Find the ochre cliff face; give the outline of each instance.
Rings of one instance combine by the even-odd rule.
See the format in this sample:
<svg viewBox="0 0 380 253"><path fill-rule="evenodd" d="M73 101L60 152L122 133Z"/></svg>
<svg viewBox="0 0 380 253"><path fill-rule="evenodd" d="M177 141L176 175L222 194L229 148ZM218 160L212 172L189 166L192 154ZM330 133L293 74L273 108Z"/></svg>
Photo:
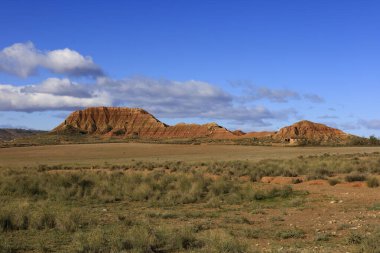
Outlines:
<svg viewBox="0 0 380 253"><path fill-rule="evenodd" d="M339 129L332 128L322 124L315 123L308 121L302 121L281 129L272 137L276 140L293 139L304 139L316 141L322 141L326 142L331 141L345 140L350 136Z"/></svg>
<svg viewBox="0 0 380 253"><path fill-rule="evenodd" d="M201 125L195 124L178 124L174 126L169 126L161 122L149 113L142 109L136 108L102 107L95 107L73 112L65 121L52 131L64 131L68 129L94 135L130 137L151 138L203 138L201 137L229 139L236 136L226 129L213 123Z"/></svg>
<svg viewBox="0 0 380 253"><path fill-rule="evenodd" d="M283 141L289 139L303 139L321 142L335 142L348 139L349 135L337 129L331 128L322 124L315 123L308 121L301 121L291 126L285 127L276 132L255 132L245 133L241 131L236 131L232 132L214 123L210 123L201 125L197 124L186 124L182 123L172 126L168 126L143 109L135 108L105 107L95 107L73 112L65 121L53 130L55 132L79 132L93 135L109 137L116 136L123 138L134 137L150 139L191 138L231 139L254 138L271 138L275 141Z"/></svg>

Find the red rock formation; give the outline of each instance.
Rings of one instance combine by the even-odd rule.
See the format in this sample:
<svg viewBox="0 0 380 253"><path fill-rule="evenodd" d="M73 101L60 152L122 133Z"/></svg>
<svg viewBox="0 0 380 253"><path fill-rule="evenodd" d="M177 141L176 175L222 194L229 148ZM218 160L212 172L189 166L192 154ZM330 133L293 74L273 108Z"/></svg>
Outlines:
<svg viewBox="0 0 380 253"><path fill-rule="evenodd" d="M65 121L54 129L53 132L82 133L106 137L117 136L122 138L135 137L150 139L166 139L175 138L179 139L200 138L223 139L265 138L272 138L276 141L288 141L295 144L298 139L309 140L315 142L336 142L347 139L349 135L337 129L308 121L302 121L290 126L282 128L279 132L255 132L245 133L239 130L232 132L221 126L215 123L210 123L201 125L197 124L188 124L182 123L172 126L168 126L143 109L135 108L103 107L95 107L73 112Z"/></svg>
<svg viewBox="0 0 380 253"><path fill-rule="evenodd" d="M65 121L54 129L55 132L70 131L82 132L93 135L114 136L150 138L204 138L202 137L221 139L228 139L236 137L233 133L215 123L211 123L202 125L194 124L178 124L174 126L169 126L161 122L149 113L142 109L136 108L102 107L95 107L73 112Z"/></svg>
<svg viewBox="0 0 380 253"><path fill-rule="evenodd" d="M231 132L233 133L233 134L237 136L244 136L246 133L240 130L236 130Z"/></svg>
<svg viewBox="0 0 380 253"><path fill-rule="evenodd" d="M294 140L302 139L311 141L320 142L333 142L345 140L350 136L339 129L332 128L325 125L308 121L304 120L306 121L301 121L294 124L290 126L285 127L279 130L273 137L275 140L279 140L281 141L293 139Z"/></svg>
<svg viewBox="0 0 380 253"><path fill-rule="evenodd" d="M276 132L264 131L260 132L249 132L244 135L244 138L264 138L274 136L272 135L276 134Z"/></svg>

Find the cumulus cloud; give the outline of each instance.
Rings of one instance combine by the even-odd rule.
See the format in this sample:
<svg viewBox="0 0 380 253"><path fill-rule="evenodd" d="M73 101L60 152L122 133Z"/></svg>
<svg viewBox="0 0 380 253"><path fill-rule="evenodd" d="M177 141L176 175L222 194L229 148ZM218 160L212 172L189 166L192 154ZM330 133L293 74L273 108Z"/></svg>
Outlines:
<svg viewBox="0 0 380 253"><path fill-rule="evenodd" d="M277 90L273 89L270 89L266 87L258 87L260 88L253 89L250 97L254 99L254 100L263 99L267 99L273 102L281 103L285 103L293 99L300 99L300 95L297 92L286 89L281 89Z"/></svg>
<svg viewBox="0 0 380 253"><path fill-rule="evenodd" d="M100 78L98 81L98 88L109 93L114 99L115 105L123 105L137 107L142 107L158 116L166 118L196 118L219 119L231 120L237 122L245 122L249 121L253 125L267 125L266 120L283 118L294 114L294 110L289 109L278 112L274 112L262 106L253 106L236 105L236 97L222 90L216 86L208 83L193 80L182 82L166 80L160 80L145 78L132 78L121 80L114 80L107 78Z"/></svg>
<svg viewBox="0 0 380 253"><path fill-rule="evenodd" d="M104 74L100 67L96 65L90 57L82 55L76 51L67 48L49 51L42 51L37 49L31 41L26 43L17 43L3 49L0 53L0 71L3 72L21 77L27 77L37 73L39 68L44 68L54 73L65 74L71 76L100 76Z"/></svg>
<svg viewBox="0 0 380 253"><path fill-rule="evenodd" d="M323 103L325 99L316 94L301 94L296 91L288 89L275 89L267 87L259 86L251 84L251 82L247 81L229 81L230 85L236 89L242 94L241 99L245 101L250 101L248 100L254 101L266 99L272 102L277 103L287 103L292 100L297 100L304 99L309 101L313 103Z"/></svg>
<svg viewBox="0 0 380 253"><path fill-rule="evenodd" d="M192 80L181 82L161 79L161 80L146 78L129 78L122 80L115 80L101 76L94 84L90 85L75 83L67 79L50 78L39 84L22 86L0 85L0 111L24 111L28 112L50 110L68 110L92 106L118 106L141 107L162 118L192 118L225 120L237 123L249 123L255 126L268 126L268 120L277 120L286 119L298 113L293 109L274 111L262 106L250 106L242 104L236 102L237 98L214 85L204 82Z"/></svg>
<svg viewBox="0 0 380 253"><path fill-rule="evenodd" d="M59 95L47 93L26 91L30 87L21 87L10 85L0 85L0 111L20 111L27 112L51 110L72 110L84 107L106 105L111 105L111 101L108 94L100 92L94 92L91 98L83 98L65 95Z"/></svg>
<svg viewBox="0 0 380 253"><path fill-rule="evenodd" d="M25 93L40 93L57 95L62 96L67 96L83 98L89 98L92 96L90 90L86 85L80 84L75 83L70 80L66 78L62 79L56 78L48 78L40 84L27 86L22 88L21 91Z"/></svg>
<svg viewBox="0 0 380 253"><path fill-rule="evenodd" d="M187 115L190 117L199 115L205 111L220 108L231 103L233 99L231 95L217 87L204 82L190 80L190 81L181 82L166 80L158 80L140 77L142 78L130 78L122 80L114 80L107 78L101 78L98 82L98 89L108 92L113 98L115 104L132 106L137 107L143 107L154 112L158 112L164 116L181 117Z"/></svg>
<svg viewBox="0 0 380 253"><path fill-rule="evenodd" d="M301 98L298 92L293 91L288 89L272 89L267 87L257 86L252 84L248 81L230 81L230 85L240 91L238 92L243 94L240 98L245 101L254 101L258 100L267 99L272 102L279 103L285 103L291 100L297 100Z"/></svg>

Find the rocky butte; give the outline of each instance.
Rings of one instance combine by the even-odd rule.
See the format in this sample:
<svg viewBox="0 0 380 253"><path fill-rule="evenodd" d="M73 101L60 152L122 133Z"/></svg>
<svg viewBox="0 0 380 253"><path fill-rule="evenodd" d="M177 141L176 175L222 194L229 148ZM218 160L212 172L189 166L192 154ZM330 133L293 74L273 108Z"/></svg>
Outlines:
<svg viewBox="0 0 380 253"><path fill-rule="evenodd" d="M305 120L296 123L290 126L285 127L280 129L277 133L272 136L273 139L279 141L284 140L289 142L293 142L295 143L300 140L307 140L320 143L337 143L346 141L351 135L348 134L338 129L332 128L322 124L316 123L309 121Z"/></svg>
<svg viewBox="0 0 380 253"><path fill-rule="evenodd" d="M201 124L188 124L182 123L170 126L160 121L151 114L144 110L139 108L113 107L94 107L76 111L69 115L67 119L53 130L53 132L70 133L80 133L108 137L135 138L158 139L204 138L217 139L264 138L269 138L276 142L295 143L300 140L305 140L317 142L340 142L346 140L350 135L343 132L343 131L320 124L307 121L301 121L290 126L285 127L276 132L251 132L247 133L237 130L233 132L215 123Z"/></svg>
<svg viewBox="0 0 380 253"><path fill-rule="evenodd" d="M129 137L150 138L164 139L167 138L204 138L227 139L234 138L236 135L215 123L210 123L201 125L197 124L185 124L183 123L172 126L163 123L157 119L151 114L144 110L139 108L102 107L95 107L73 112L65 121L53 130L55 132L79 132L94 135Z"/></svg>

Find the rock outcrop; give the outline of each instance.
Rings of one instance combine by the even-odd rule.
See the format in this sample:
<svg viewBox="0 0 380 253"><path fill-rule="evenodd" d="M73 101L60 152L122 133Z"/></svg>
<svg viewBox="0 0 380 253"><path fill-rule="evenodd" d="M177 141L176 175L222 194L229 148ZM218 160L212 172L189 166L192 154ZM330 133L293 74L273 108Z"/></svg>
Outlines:
<svg viewBox="0 0 380 253"><path fill-rule="evenodd" d="M337 142L341 142L347 139L350 135L338 129L332 128L325 125L304 120L296 123L290 126L285 127L279 130L277 133L273 135L273 139L279 141L283 141L296 142L299 140L303 140L311 142L315 142L324 143L329 142L333 143Z"/></svg>
<svg viewBox="0 0 380 253"><path fill-rule="evenodd" d="M174 126L169 126L156 119L153 115L142 109L136 108L102 107L95 107L73 112L65 121L53 130L55 132L78 132L92 135L130 137L162 139L167 138L206 138L225 139L234 138L235 136L232 132L214 123L205 124L201 125L197 124L178 124Z"/></svg>
<svg viewBox="0 0 380 253"><path fill-rule="evenodd" d="M180 123L173 126L170 126L160 121L151 114L144 110L139 108L99 107L94 107L73 112L65 121L54 129L53 132L72 134L77 133L108 137L158 139L185 139L198 138L221 139L242 139L246 138L265 139L266 141L281 142L287 142L294 144L302 140L312 143L334 143L341 142L348 139L349 135L337 129L329 127L325 125L306 121L301 121L290 126L282 128L277 132L251 132L247 133L237 130L232 132L216 123L201 124L192 124Z"/></svg>

